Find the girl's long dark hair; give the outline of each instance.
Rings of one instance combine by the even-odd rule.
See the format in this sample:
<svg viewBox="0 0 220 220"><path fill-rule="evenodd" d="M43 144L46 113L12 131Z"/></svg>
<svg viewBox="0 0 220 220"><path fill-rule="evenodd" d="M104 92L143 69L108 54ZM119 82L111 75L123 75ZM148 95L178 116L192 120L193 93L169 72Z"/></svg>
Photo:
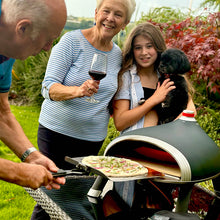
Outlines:
<svg viewBox="0 0 220 220"><path fill-rule="evenodd" d="M124 72L125 72L131 68L133 64L137 63L136 62L134 58L133 47L134 41L136 37L141 35L142 36L146 37L149 41L151 41L158 55L157 59L154 65L154 69L156 70L159 64L161 53L166 50L166 46L165 41L158 27L148 22L146 22L138 25L133 29L132 30L128 36L125 42L122 53L123 58L122 59L122 66L120 71L118 75L118 91L121 87L122 81L122 76Z"/></svg>
<svg viewBox="0 0 220 220"><path fill-rule="evenodd" d="M154 69L156 70L159 64L161 53L166 50L166 46L165 41L158 27L148 22L143 23L139 24L134 28L133 28L126 39L122 52L122 65L121 69L118 74L118 88L117 92L121 88L122 84L122 75L128 70L132 67L132 65L136 63L135 58L134 60L133 46L135 38L140 35L145 37L152 42L153 45L158 55L157 59L154 65ZM108 108L111 115L113 112L113 104L114 96L113 98L109 104Z"/></svg>

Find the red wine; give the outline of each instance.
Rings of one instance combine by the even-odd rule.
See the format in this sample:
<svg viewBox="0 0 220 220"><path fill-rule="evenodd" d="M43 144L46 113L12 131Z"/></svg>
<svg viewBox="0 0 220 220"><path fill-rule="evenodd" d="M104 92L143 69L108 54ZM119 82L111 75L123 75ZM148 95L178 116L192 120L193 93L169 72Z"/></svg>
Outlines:
<svg viewBox="0 0 220 220"><path fill-rule="evenodd" d="M102 72L90 70L89 73L89 74L93 79L98 81L102 79L106 76L106 73L104 72Z"/></svg>

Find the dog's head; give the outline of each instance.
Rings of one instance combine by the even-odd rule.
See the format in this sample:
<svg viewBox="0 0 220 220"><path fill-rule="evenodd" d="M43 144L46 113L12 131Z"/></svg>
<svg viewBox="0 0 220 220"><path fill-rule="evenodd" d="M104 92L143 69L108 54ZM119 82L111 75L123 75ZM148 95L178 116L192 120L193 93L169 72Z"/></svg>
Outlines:
<svg viewBox="0 0 220 220"><path fill-rule="evenodd" d="M189 71L191 67L188 59L184 52L178 49L170 48L163 52L161 55L160 64L159 62L158 70L161 75L164 74L169 74L167 75L174 74L184 74Z"/></svg>

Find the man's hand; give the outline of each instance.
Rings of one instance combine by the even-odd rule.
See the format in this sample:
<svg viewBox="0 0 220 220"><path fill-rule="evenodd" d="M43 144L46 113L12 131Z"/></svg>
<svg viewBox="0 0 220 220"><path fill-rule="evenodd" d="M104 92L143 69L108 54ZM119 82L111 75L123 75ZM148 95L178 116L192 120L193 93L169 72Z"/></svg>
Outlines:
<svg viewBox="0 0 220 220"><path fill-rule="evenodd" d="M59 168L56 166L54 162L47 157L42 154L38 151L35 151L29 155L25 161L31 164L36 164L44 166L46 169L52 172L57 172ZM65 183L65 177L53 178L53 176L50 182L49 181L47 185L44 186L49 190L53 188L54 189L60 189L60 184L64 185ZM52 176L52 174L50 175Z"/></svg>
<svg viewBox="0 0 220 220"><path fill-rule="evenodd" d="M57 184L63 184L65 181L65 179L61 178L54 179L50 171L43 166L41 165L25 163L17 163L4 159L0 159L0 179L12 183L25 187L29 187L33 189L36 189L42 186L46 186L49 189L56 188L54 189L59 189L60 187L61 186Z"/></svg>
<svg viewBox="0 0 220 220"><path fill-rule="evenodd" d="M12 182L19 185L32 188L32 189L36 189L42 186L48 187L47 186L52 184L53 182L53 177L52 175L44 166L40 165L23 163L19 163L18 165L17 163L17 171L19 171L15 174L17 175Z"/></svg>

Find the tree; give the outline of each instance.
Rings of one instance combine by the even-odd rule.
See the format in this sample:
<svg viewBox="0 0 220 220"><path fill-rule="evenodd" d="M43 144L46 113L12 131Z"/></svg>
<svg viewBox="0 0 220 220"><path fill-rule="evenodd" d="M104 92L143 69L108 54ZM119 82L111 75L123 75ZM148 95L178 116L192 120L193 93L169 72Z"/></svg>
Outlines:
<svg viewBox="0 0 220 220"><path fill-rule="evenodd" d="M173 9L170 7L160 7L162 8L158 8L150 9L148 13L146 14L142 14L142 16L138 23L141 23L147 20L153 20L154 22L161 23L172 23L173 21L178 22L179 22L186 19L188 16L189 15L181 11L181 9Z"/></svg>
<svg viewBox="0 0 220 220"><path fill-rule="evenodd" d="M220 11L220 0L203 0L205 1L201 3L200 7L203 7L207 5L212 6L216 9L218 9L219 13Z"/></svg>
<svg viewBox="0 0 220 220"><path fill-rule="evenodd" d="M166 43L168 47L175 47L180 49L184 51L188 57L190 61L191 65L191 69L190 73L197 85L205 82L206 86L207 97L220 99L220 46L219 31L217 23L220 21L220 12L216 13L211 13L205 18L199 16L195 18L188 18L178 23L174 21L171 23L158 23L150 20L153 24L159 27L164 36Z"/></svg>

